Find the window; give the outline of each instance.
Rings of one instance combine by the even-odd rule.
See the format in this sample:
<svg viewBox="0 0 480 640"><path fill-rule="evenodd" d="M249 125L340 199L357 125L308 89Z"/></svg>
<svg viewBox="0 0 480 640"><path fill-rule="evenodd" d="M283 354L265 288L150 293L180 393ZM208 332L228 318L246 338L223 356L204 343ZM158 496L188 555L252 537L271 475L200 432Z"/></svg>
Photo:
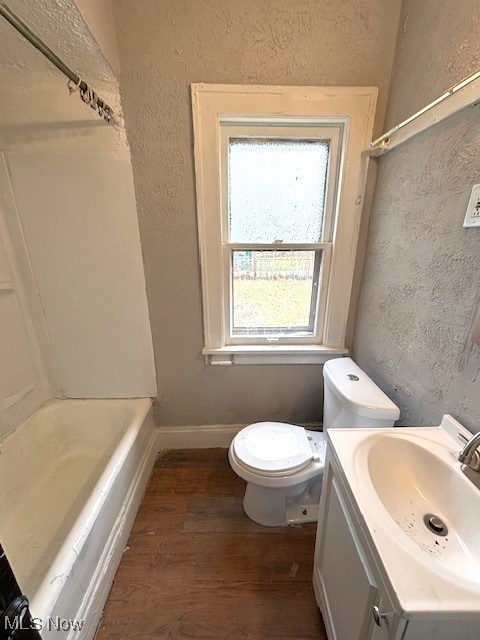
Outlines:
<svg viewBox="0 0 480 640"><path fill-rule="evenodd" d="M205 356L211 364L256 363L319 363L346 352L345 335L366 169L366 148L370 138L377 90L372 88L314 88L205 85L192 85L194 123L198 221L204 313Z"/></svg>

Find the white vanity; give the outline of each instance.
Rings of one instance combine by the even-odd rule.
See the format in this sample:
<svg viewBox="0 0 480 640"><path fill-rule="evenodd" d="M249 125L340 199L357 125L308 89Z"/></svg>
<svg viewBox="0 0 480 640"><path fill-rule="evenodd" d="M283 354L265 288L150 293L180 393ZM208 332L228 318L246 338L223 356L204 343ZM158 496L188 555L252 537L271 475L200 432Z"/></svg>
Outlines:
<svg viewBox="0 0 480 640"><path fill-rule="evenodd" d="M329 430L327 454L318 525L313 579L316 598L324 618L329 640L478 640L480 636L480 491L465 474L457 456L463 445L456 434L472 435L450 416L445 416L441 426L431 428L349 429Z"/></svg>

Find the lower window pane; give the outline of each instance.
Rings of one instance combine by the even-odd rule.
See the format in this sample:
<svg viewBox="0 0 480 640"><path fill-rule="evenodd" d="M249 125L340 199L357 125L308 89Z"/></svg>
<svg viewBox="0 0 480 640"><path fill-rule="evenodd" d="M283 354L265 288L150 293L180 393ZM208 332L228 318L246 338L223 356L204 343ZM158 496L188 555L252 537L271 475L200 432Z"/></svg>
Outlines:
<svg viewBox="0 0 480 640"><path fill-rule="evenodd" d="M233 336L246 335L252 336L293 335L310 335L314 333L315 319L315 311L317 304L321 252L309 251L267 250L232 251L232 332Z"/></svg>

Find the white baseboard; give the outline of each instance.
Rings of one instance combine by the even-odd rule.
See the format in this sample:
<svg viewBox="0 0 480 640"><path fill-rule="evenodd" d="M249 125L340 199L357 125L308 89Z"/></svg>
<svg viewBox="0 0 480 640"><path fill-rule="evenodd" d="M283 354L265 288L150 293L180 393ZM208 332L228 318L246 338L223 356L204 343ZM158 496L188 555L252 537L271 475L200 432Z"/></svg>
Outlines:
<svg viewBox="0 0 480 640"><path fill-rule="evenodd" d="M172 426L160 427L158 430L158 439L159 449L205 448L212 448L219 447L228 448L233 438L246 424L232 424L230 425L198 425Z"/></svg>
<svg viewBox="0 0 480 640"><path fill-rule="evenodd" d="M173 426L163 426L158 428L158 443L159 449L206 448L216 448L214 447L228 448L233 438L247 424L229 424L227 425L195 425ZM306 428L313 430L321 430L321 423L310 423L302 425Z"/></svg>
<svg viewBox="0 0 480 640"><path fill-rule="evenodd" d="M86 622L81 634L72 631L69 635L67 640L93 640L100 622L104 606L109 594L117 569L120 562L138 510L141 502L158 452L158 431L154 429L141 463L132 482L121 511L116 520L92 579L88 591L84 597L76 618Z"/></svg>

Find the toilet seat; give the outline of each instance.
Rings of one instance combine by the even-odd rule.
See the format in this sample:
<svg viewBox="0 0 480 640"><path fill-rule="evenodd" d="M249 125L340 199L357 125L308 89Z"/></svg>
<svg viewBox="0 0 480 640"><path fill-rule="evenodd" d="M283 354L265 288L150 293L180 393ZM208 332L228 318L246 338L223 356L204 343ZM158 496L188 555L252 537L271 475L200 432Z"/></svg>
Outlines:
<svg viewBox="0 0 480 640"><path fill-rule="evenodd" d="M283 423L273 422L262 422L250 425L237 434L232 443L234 452L239 463L246 468L260 475L271 476L291 474L304 468L316 457L312 449L304 428Z"/></svg>

